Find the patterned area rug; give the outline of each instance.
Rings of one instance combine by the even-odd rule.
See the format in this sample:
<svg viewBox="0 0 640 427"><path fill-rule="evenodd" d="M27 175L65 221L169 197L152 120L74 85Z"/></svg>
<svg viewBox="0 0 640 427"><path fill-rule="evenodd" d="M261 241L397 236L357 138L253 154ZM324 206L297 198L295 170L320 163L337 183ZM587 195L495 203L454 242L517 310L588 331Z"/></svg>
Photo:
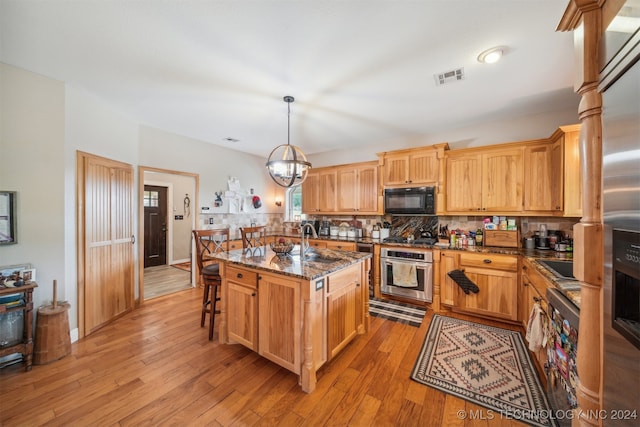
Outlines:
<svg viewBox="0 0 640 427"><path fill-rule="evenodd" d="M518 332L488 326L438 315L434 315L423 345L411 375L412 379L418 382L464 399L492 410L495 418L501 417L515 419L537 426L556 426L549 405L521 336Z"/></svg>
<svg viewBox="0 0 640 427"><path fill-rule="evenodd" d="M172 264L171 266L185 271L190 271L191 262L185 262L183 263Z"/></svg>
<svg viewBox="0 0 640 427"><path fill-rule="evenodd" d="M399 302L383 300L374 298L370 298L369 305L369 312L371 316L379 317L398 322L408 324L412 326L419 327L421 324L426 311L425 309L407 304L404 304Z"/></svg>

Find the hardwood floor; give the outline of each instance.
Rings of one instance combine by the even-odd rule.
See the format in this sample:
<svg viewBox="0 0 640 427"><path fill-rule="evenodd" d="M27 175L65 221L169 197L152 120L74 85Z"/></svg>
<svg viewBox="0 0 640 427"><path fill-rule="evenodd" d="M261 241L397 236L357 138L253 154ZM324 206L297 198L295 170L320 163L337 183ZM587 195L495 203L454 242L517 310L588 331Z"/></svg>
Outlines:
<svg viewBox="0 0 640 427"><path fill-rule="evenodd" d="M144 269L144 299L147 300L179 291L192 288L190 281L190 272L166 265L150 267Z"/></svg>
<svg viewBox="0 0 640 427"><path fill-rule="evenodd" d="M214 341L208 341L207 328L200 328L201 289L195 288L145 302L141 307L72 345L72 354L48 365L37 366L25 373L21 364L0 369L0 426L137 426L300 425L319 426L421 426L524 425L510 420L502 420L496 415L493 420L461 420L457 411L483 411L481 407L414 382L409 377L433 314L430 310L420 328L372 317L370 333L356 338L339 356L319 370L317 390L307 395L298 387L298 377L239 345L222 345L217 342L218 324L215 329Z"/></svg>

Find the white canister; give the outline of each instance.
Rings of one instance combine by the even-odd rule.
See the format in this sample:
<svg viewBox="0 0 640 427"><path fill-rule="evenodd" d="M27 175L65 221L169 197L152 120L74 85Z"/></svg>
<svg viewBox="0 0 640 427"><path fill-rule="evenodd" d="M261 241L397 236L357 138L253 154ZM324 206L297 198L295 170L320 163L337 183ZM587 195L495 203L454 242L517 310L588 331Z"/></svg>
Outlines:
<svg viewBox="0 0 640 427"><path fill-rule="evenodd" d="M384 239L389 237L390 233L390 229L386 228L382 228L381 230L380 228L380 239Z"/></svg>
<svg viewBox="0 0 640 427"><path fill-rule="evenodd" d="M371 238L375 239L379 239L380 237L380 231L378 230L372 230L371 234Z"/></svg>

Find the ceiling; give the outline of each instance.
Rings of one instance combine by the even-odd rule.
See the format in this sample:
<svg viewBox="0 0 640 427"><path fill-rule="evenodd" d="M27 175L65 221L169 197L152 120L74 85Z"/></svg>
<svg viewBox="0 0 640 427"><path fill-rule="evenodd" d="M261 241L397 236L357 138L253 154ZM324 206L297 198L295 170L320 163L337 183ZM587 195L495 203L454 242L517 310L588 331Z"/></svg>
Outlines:
<svg viewBox="0 0 640 427"><path fill-rule="evenodd" d="M272 148L287 141L287 104L282 100L286 94L296 97L291 107L291 142L309 154L380 144L480 123L520 117L578 104L573 88L573 34L554 31L569 1L555 0L297 0L207 0L156 1L0 0L0 53L2 62L54 78L90 93L136 122L218 145L266 157ZM506 55L497 64L481 64L476 59L481 51L503 45ZM464 79L438 86L433 75L464 68Z"/></svg>

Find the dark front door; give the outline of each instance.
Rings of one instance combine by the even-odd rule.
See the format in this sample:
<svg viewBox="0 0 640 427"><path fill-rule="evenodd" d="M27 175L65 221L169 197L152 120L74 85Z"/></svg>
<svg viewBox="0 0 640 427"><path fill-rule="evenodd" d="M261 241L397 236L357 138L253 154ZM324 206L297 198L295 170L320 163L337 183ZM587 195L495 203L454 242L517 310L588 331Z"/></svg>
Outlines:
<svg viewBox="0 0 640 427"><path fill-rule="evenodd" d="M166 265L166 241L167 219L167 187L145 185L144 190L144 268L148 267L162 265Z"/></svg>

